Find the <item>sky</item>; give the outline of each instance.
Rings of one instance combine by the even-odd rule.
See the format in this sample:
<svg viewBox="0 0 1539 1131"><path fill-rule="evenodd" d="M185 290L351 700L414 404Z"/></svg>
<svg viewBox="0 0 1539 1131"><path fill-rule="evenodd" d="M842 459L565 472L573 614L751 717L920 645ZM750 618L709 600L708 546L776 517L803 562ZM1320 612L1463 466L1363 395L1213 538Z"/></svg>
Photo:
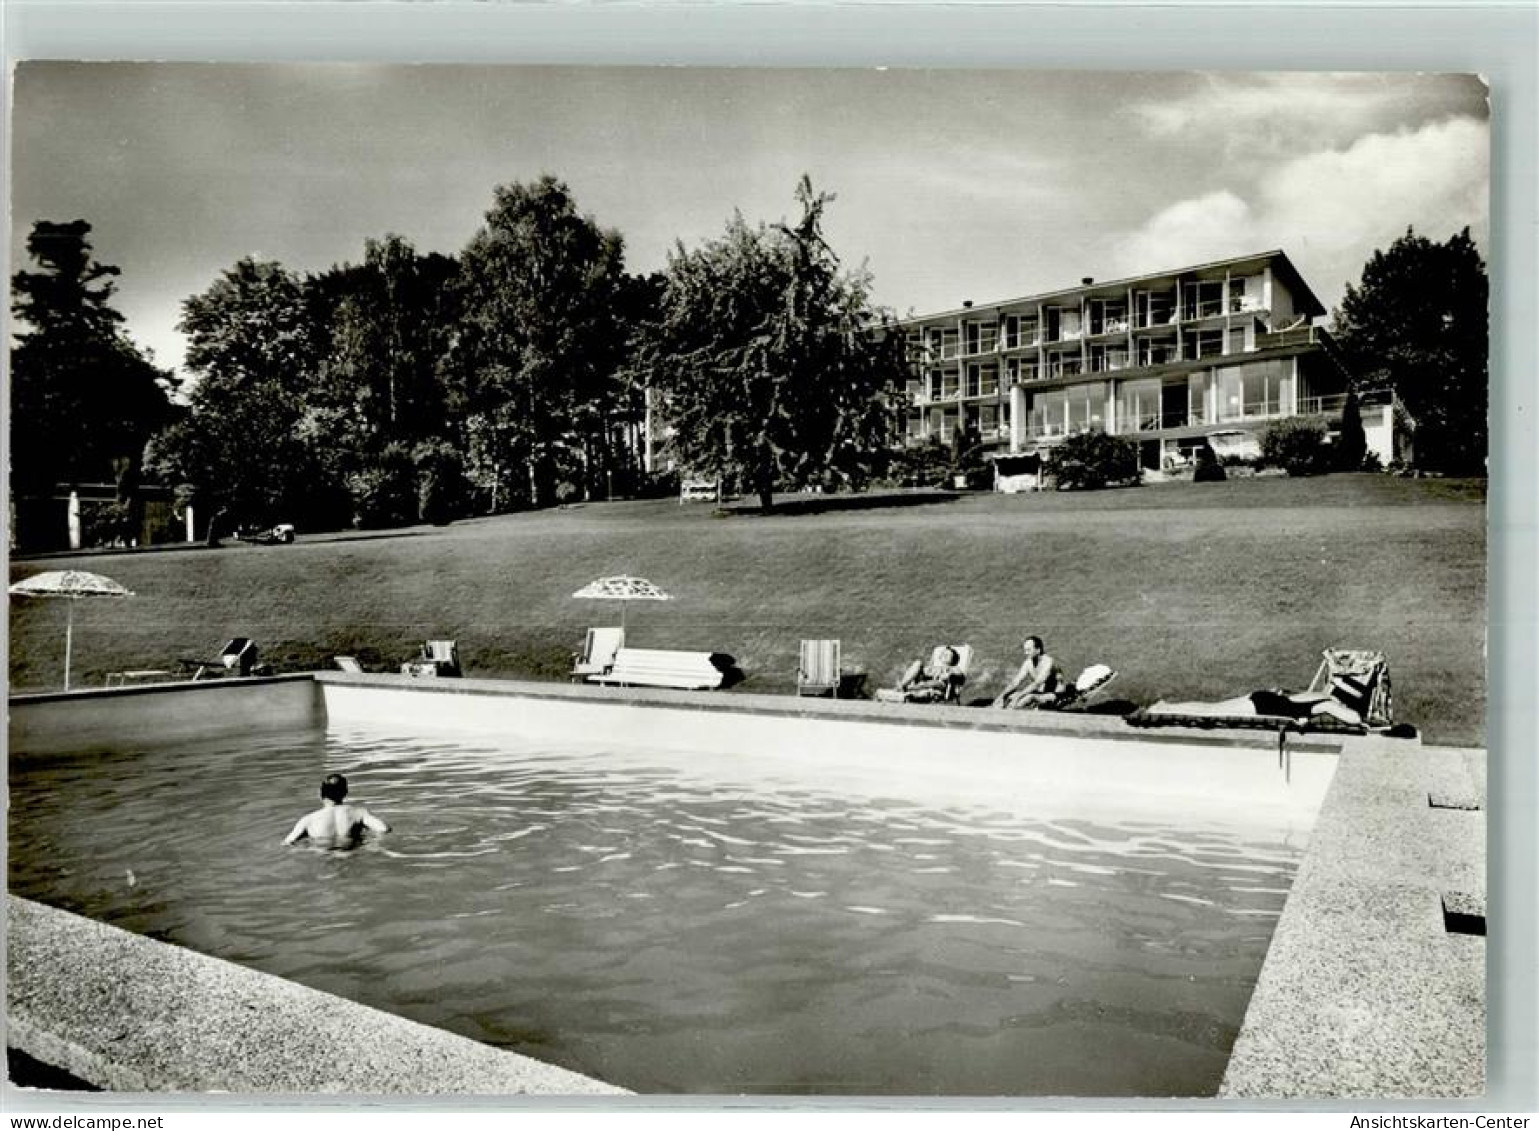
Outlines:
<svg viewBox="0 0 1539 1131"><path fill-rule="evenodd" d="M547 67L354 64L174 64L29 62L15 71L12 128L11 270L26 269L25 237L36 219L89 221L97 260L122 268L115 300L131 337L165 366L181 365L180 305L244 255L277 260L297 272L362 260L365 240L398 233L422 251L459 252L482 224L496 186L552 174L569 184L581 210L624 236L628 270L660 270L677 243L690 248L720 233L735 210L752 222L795 215L794 188L802 172L837 198L826 213L826 237L845 263L870 269L875 300L906 316L986 302L1278 248L1285 250L1326 307L1334 306L1374 252L1411 227L1438 241L1468 226L1484 253L1489 244L1490 118L1486 87L1474 76L1401 73L1167 73L968 70Z"/></svg>

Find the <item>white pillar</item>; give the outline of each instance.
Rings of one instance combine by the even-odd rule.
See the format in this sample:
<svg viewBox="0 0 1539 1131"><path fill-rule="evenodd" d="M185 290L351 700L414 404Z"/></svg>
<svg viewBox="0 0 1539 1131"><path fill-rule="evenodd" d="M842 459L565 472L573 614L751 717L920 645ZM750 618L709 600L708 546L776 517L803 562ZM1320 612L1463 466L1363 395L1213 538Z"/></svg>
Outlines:
<svg viewBox="0 0 1539 1131"><path fill-rule="evenodd" d="M195 530L196 526L194 509L192 505L188 504L185 509L184 519L185 521L185 540L190 543L197 541Z"/></svg>
<svg viewBox="0 0 1539 1131"><path fill-rule="evenodd" d="M644 389L643 465L643 470L649 474L653 472L654 468L653 433L653 389L649 386Z"/></svg>
<svg viewBox="0 0 1539 1131"><path fill-rule="evenodd" d="M1028 418L1026 390L1018 384L1011 388L1010 448L1012 453L1021 451L1025 447Z"/></svg>

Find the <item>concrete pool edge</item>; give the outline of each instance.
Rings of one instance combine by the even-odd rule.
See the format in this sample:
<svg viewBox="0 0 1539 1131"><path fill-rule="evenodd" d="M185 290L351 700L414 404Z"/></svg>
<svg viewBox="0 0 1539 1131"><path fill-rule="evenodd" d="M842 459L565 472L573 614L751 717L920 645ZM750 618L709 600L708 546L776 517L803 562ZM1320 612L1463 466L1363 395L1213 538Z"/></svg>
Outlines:
<svg viewBox="0 0 1539 1131"><path fill-rule="evenodd" d="M1480 1097L1486 1088L1486 823L1483 751L1428 748L1398 740L1365 737L1347 742L1264 962L1219 1093L1220 1098L1407 1099Z"/></svg>
<svg viewBox="0 0 1539 1131"><path fill-rule="evenodd" d="M604 1096L629 1095L624 1089L225 961L137 935L9 894L7 898L7 1044L40 1061L110 1091L266 1094Z"/></svg>

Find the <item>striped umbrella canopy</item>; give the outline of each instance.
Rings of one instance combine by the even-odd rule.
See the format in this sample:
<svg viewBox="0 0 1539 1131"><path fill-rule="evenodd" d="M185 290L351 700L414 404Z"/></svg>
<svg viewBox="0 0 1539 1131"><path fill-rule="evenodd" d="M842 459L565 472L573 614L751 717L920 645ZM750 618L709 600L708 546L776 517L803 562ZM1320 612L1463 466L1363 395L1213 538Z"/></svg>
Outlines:
<svg viewBox="0 0 1539 1131"><path fill-rule="evenodd" d="M75 602L80 598L93 597L121 598L134 596L132 592L118 582L104 576L84 571L64 570L39 573L11 585L8 591L10 595L21 597L59 597L69 599L67 618L64 681L64 689L69 690L72 653L72 628Z"/></svg>
<svg viewBox="0 0 1539 1131"><path fill-rule="evenodd" d="M591 599L614 600L622 602L622 629L624 628L626 605L632 601L666 601L674 598L653 583L643 578L628 576L612 576L595 580L571 595L578 599Z"/></svg>

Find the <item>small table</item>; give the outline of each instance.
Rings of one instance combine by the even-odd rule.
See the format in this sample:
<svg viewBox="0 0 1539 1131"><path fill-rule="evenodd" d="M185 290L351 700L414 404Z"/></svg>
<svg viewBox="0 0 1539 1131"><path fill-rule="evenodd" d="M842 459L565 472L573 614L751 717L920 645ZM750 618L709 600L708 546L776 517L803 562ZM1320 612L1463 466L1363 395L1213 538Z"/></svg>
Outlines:
<svg viewBox="0 0 1539 1131"><path fill-rule="evenodd" d="M106 677L105 687L126 686L131 682L146 681L169 681L172 674L169 670L153 669L140 669L114 672L109 672Z"/></svg>

